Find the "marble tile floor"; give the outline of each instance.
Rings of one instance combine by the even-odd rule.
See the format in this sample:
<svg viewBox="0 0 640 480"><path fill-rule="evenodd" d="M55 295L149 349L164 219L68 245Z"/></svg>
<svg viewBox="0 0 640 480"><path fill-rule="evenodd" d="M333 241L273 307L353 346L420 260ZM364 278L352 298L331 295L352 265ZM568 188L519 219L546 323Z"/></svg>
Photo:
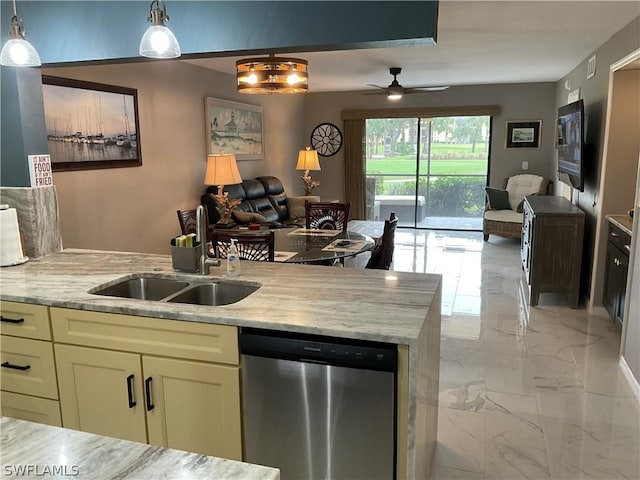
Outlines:
<svg viewBox="0 0 640 480"><path fill-rule="evenodd" d="M439 480L458 479L640 479L640 424L639 403L618 367L620 332L609 317L590 316L585 309L570 309L563 298L542 295L539 307L528 307L520 289L519 241L491 237L488 243L483 242L481 233L471 233L398 229L396 236L393 270L443 274L442 339L441 348L439 434L432 478Z"/></svg>

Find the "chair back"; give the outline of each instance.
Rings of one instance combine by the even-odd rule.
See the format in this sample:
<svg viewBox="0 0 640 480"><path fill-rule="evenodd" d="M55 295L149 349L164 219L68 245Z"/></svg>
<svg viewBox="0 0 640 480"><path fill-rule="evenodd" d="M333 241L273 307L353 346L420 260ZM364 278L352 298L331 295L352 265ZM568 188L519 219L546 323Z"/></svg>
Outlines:
<svg viewBox="0 0 640 480"><path fill-rule="evenodd" d="M339 230L346 231L349 219L350 209L351 203L311 202L306 201L305 204L305 212L306 228L311 229L318 229Z"/></svg>
<svg viewBox="0 0 640 480"><path fill-rule="evenodd" d="M225 232L214 230L212 234L212 241L217 258L227 258L229 249L231 245L231 239L235 239L240 259L244 260L273 262L275 255L275 235L273 231L266 233L249 233Z"/></svg>
<svg viewBox="0 0 640 480"><path fill-rule="evenodd" d="M197 224L196 213L196 209L190 209L188 210L177 210L177 214L180 225L182 235L184 235L192 233L196 233Z"/></svg>
<svg viewBox="0 0 640 480"><path fill-rule="evenodd" d="M377 247L372 254L365 268L372 269L376 269L389 270L393 258L395 235L396 227L397 229L398 219L393 211L391 212L389 220L385 220L384 229L380 244Z"/></svg>

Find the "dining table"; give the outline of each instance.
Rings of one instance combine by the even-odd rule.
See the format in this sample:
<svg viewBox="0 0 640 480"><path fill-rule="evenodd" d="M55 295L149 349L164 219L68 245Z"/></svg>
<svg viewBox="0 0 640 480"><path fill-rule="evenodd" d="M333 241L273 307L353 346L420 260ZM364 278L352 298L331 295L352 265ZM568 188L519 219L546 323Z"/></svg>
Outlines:
<svg viewBox="0 0 640 480"><path fill-rule="evenodd" d="M327 263L347 257L354 256L370 250L374 247L375 242L370 236L360 233L350 231L318 229L309 229L297 226L296 227L276 228L274 237L275 247L274 261L285 263ZM264 226L257 230L250 230L246 227L237 227L232 230L244 234L252 233L263 234L270 229Z"/></svg>

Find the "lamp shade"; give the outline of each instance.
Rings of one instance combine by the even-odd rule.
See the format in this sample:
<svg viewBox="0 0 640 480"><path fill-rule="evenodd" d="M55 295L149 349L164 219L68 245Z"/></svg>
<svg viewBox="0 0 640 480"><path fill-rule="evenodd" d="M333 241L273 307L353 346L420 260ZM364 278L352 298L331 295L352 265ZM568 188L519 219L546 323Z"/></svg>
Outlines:
<svg viewBox="0 0 640 480"><path fill-rule="evenodd" d="M222 153L215 155L208 155L206 171L204 185L214 185L221 186L241 183L242 181L237 165L235 155Z"/></svg>
<svg viewBox="0 0 640 480"><path fill-rule="evenodd" d="M316 150L312 150L309 146L304 150L300 150L298 155L298 159L296 167L297 170L321 170L319 162L318 154Z"/></svg>

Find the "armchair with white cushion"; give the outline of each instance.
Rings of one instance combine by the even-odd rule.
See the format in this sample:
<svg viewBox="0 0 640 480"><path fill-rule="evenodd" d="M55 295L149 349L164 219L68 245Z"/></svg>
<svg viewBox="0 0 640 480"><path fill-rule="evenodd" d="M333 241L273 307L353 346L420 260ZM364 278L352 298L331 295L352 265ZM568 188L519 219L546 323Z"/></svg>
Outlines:
<svg viewBox="0 0 640 480"><path fill-rule="evenodd" d="M483 238L486 242L491 234L509 238L520 238L523 220L522 205L525 196L535 194L546 195L551 181L541 176L528 174L521 174L503 179L503 191L487 188L487 195L488 199L483 218ZM492 195L495 199L492 204Z"/></svg>

